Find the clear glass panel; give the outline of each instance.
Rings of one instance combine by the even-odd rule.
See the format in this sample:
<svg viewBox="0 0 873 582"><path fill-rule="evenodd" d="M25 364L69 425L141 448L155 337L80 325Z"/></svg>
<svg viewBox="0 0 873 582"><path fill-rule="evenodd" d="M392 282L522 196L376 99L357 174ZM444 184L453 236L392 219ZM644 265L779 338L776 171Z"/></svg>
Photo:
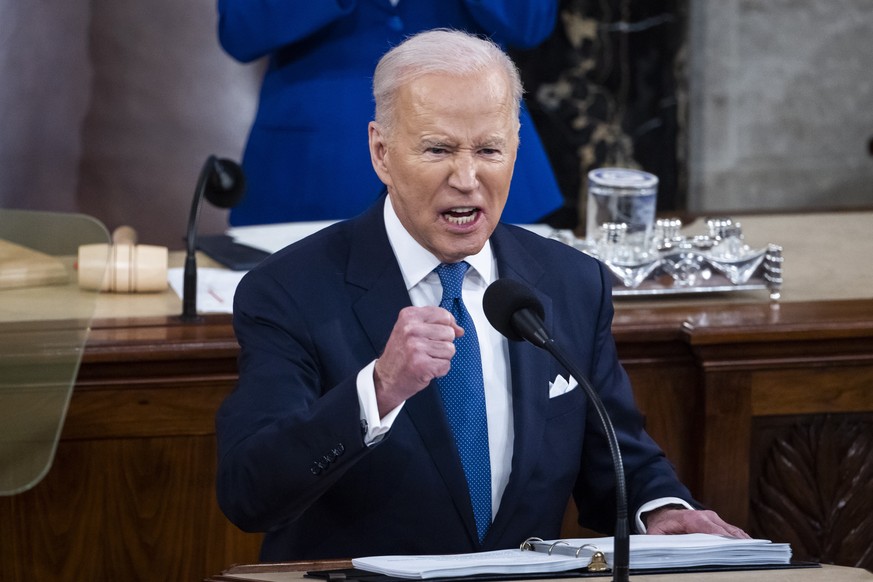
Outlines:
<svg viewBox="0 0 873 582"><path fill-rule="evenodd" d="M96 304L98 292L79 289L76 267L79 246L85 244L106 245L103 270L109 255L109 235L105 227L93 218L83 215L0 209L0 495L11 495L31 488L39 482L51 466Z"/></svg>

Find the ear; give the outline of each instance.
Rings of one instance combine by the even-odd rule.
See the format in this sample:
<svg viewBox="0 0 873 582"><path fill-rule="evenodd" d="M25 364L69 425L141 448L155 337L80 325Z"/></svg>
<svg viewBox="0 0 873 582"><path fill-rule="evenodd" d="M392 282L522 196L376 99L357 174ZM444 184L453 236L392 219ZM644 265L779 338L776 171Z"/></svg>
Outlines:
<svg viewBox="0 0 873 582"><path fill-rule="evenodd" d="M389 169L389 165L387 161L388 153L387 141L381 126L374 121L371 121L368 126L369 147L372 165L379 178L385 185L390 187L392 182Z"/></svg>

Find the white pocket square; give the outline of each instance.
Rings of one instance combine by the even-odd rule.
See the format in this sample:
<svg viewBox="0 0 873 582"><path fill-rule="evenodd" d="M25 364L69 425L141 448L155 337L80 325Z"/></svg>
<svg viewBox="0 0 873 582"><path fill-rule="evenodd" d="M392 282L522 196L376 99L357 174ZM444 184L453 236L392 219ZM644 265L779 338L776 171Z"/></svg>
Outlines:
<svg viewBox="0 0 873 582"><path fill-rule="evenodd" d="M558 375L555 380L549 383L549 399L553 398L569 392L576 388L578 384L577 380L571 376L569 378L569 383L563 376Z"/></svg>

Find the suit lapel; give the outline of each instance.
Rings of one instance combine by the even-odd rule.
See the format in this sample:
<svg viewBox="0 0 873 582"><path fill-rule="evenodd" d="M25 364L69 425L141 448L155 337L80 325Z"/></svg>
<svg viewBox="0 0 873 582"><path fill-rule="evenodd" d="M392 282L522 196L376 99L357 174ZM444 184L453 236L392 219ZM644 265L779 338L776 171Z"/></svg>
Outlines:
<svg viewBox="0 0 873 582"><path fill-rule="evenodd" d="M387 237L382 214L384 204L376 204L355 222L351 232L349 261L346 280L351 292L357 296L353 308L363 329L368 336L376 354L381 354L393 328L399 311L411 304L400 269ZM435 383L405 402L403 412L409 417L439 472L469 533L472 543L478 543L472 508L465 479L453 438L442 410L442 405Z"/></svg>
<svg viewBox="0 0 873 582"><path fill-rule="evenodd" d="M471 545L478 545L478 536L466 479L455 443L443 411L443 406L436 384L432 382L429 386L407 401L404 408L420 435L453 501L455 507L467 531Z"/></svg>
<svg viewBox="0 0 873 582"><path fill-rule="evenodd" d="M488 536L497 540L511 523L518 504L537 463L546 452L540 449L544 429L548 399L548 373L551 368L549 353L526 342L515 342L509 341L509 351L512 385L514 431L514 441L511 476L501 500L499 510ZM498 227L491 239L497 260L500 277L518 280L532 288L536 294L538 283L546 276L539 261L526 250L505 227ZM538 294L545 308L547 330L552 328L552 311L550 298Z"/></svg>
<svg viewBox="0 0 873 582"><path fill-rule="evenodd" d="M349 243L349 260L346 271L346 281L351 295L355 297L353 308L364 331L368 336L376 354L380 354L384 348L400 310L411 305L398 264L388 241L382 216L383 204L375 204L359 218L353 221Z"/></svg>

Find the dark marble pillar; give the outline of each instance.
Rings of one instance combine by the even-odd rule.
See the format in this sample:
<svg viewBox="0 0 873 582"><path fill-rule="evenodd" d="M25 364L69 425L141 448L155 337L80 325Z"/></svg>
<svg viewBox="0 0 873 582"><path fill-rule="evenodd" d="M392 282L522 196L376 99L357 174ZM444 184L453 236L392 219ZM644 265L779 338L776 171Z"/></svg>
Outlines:
<svg viewBox="0 0 873 582"><path fill-rule="evenodd" d="M520 67L527 92L527 102L549 154L565 199L565 207L551 218L555 226L577 229L580 234L583 227L588 171L597 167L614 166L643 169L657 175L660 179L658 210L682 210L685 205L684 139L686 90L684 61L687 0L562 0L559 21L553 36L537 49L512 55Z"/></svg>

